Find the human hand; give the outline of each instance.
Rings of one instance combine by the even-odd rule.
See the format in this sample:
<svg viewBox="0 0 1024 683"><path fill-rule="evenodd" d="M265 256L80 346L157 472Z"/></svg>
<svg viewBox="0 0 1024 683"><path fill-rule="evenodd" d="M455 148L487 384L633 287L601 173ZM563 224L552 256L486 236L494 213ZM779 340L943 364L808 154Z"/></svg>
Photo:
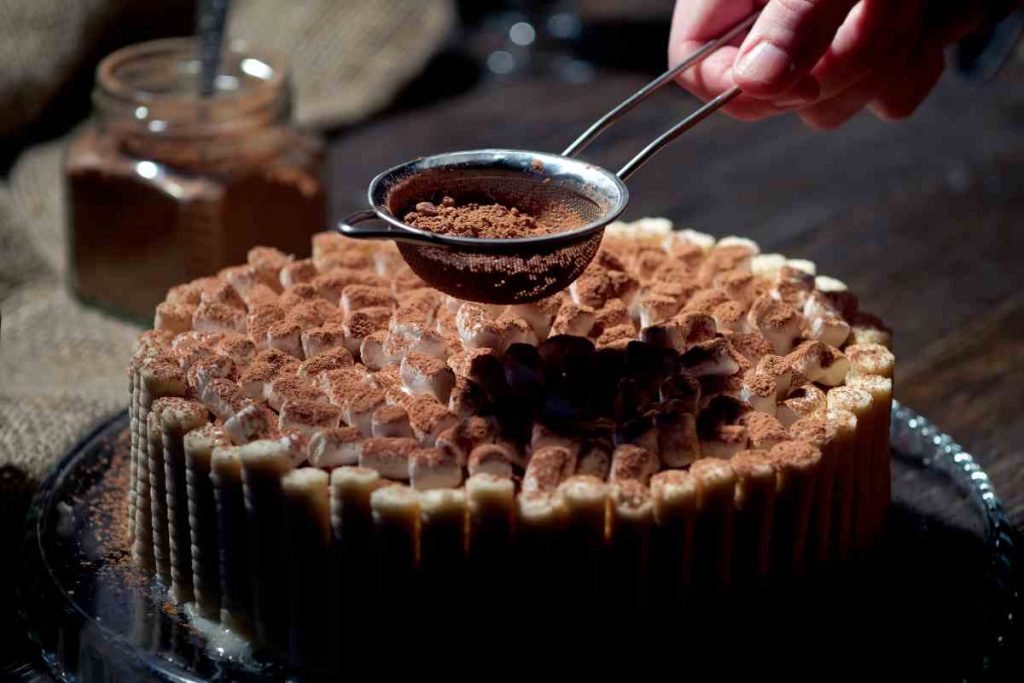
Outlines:
<svg viewBox="0 0 1024 683"><path fill-rule="evenodd" d="M705 101L738 84L744 92L724 109L737 118L751 120L795 110L803 121L814 129L836 128L865 107L884 120L906 119L926 98L944 71L944 48L984 23L1008 12L1019 0L677 0L669 45L669 60L672 65L747 17L757 5L766 5L748 35L724 46L678 77L679 84Z"/></svg>

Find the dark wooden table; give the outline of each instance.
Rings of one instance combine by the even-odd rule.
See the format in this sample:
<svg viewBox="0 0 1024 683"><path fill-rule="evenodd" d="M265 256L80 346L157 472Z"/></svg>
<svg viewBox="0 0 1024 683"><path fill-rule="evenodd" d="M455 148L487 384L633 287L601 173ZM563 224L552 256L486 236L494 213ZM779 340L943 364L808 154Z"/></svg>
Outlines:
<svg viewBox="0 0 1024 683"><path fill-rule="evenodd" d="M791 116L750 124L721 117L709 119L629 180L633 201L626 217L665 216L680 224L720 235L737 234L756 238L765 250L815 260L821 272L843 279L860 297L862 308L876 313L896 329L897 398L932 419L970 450L986 468L1018 527L1024 526L1024 232L1024 60L1017 58L995 82L974 85L948 74L926 105L908 122L887 125L865 114L835 133L812 133ZM332 214L336 219L365 205L365 184L377 171L411 157L439 151L494 146L559 151L588 123L644 82L646 74L605 73L589 84L571 85L541 78L491 83L458 97L389 118L334 141L330 151ZM587 151L589 159L615 168L695 103L675 88L630 115Z"/></svg>

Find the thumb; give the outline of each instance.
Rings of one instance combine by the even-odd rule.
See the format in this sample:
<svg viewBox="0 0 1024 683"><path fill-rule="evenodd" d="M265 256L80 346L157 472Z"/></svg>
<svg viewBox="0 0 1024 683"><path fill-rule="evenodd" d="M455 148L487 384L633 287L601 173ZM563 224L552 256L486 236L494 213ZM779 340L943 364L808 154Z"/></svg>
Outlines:
<svg viewBox="0 0 1024 683"><path fill-rule="evenodd" d="M733 69L734 80L745 92L756 97L768 97L784 92L810 71L828 48L856 0L770 0L740 48Z"/></svg>

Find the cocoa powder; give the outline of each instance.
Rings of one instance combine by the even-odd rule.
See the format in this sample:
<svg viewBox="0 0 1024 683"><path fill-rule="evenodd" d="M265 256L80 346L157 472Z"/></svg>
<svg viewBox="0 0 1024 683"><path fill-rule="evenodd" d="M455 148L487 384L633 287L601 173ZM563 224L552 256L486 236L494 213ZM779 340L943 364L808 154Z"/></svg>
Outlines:
<svg viewBox="0 0 1024 683"><path fill-rule="evenodd" d="M414 227L436 233L465 237L505 239L527 237L562 231L572 226L566 225L547 225L528 213L499 203L488 204L468 203L459 206L452 197L445 196L439 204L428 202L417 202L414 210L405 215L405 222Z"/></svg>

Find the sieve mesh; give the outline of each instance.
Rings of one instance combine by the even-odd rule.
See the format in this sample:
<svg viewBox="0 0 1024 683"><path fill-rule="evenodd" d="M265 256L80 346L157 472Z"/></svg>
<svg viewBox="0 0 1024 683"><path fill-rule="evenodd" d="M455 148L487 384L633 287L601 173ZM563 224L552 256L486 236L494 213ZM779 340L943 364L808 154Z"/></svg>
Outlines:
<svg viewBox="0 0 1024 683"><path fill-rule="evenodd" d="M417 275L436 289L461 299L494 304L526 303L552 295L578 278L596 254L602 238L604 225L617 207L616 200L571 176L546 173L540 162L524 168L478 167L473 168L447 167L427 169L397 179L386 194L384 203L388 213L399 220L420 201L439 203L444 196L452 197L458 203L498 203L519 208L557 231L557 239L444 239L442 246L405 241L397 242L402 256Z"/></svg>

